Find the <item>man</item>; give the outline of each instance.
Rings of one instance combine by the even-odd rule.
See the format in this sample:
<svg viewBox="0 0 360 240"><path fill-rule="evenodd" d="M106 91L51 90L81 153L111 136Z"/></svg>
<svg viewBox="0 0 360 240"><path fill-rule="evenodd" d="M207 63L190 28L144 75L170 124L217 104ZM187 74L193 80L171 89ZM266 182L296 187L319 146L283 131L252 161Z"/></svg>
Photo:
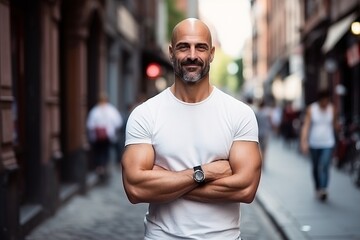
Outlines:
<svg viewBox="0 0 360 240"><path fill-rule="evenodd" d="M259 183L261 170L261 158L258 143L258 129L254 112L245 104L229 96L210 84L209 79L209 71L215 50L208 27L198 19L189 18L181 22L174 28L169 49L170 59L174 68L175 82L171 87L137 107L131 114L127 123L126 146L122 161L124 187L131 203L150 202L145 219L145 240L172 239L240 239L240 202L249 203L253 201Z"/></svg>

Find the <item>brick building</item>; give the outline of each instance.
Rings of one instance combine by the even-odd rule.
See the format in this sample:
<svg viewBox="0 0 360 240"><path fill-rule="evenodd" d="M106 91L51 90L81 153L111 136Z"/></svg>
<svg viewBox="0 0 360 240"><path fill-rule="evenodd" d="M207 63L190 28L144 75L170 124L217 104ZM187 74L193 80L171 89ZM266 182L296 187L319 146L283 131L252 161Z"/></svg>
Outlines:
<svg viewBox="0 0 360 240"><path fill-rule="evenodd" d="M157 50L160 43L155 36L160 15L166 19L166 14L163 0L148 0L145 9L143 1L121 0L0 0L0 177L1 181L0 194L0 239L21 239L39 223L56 212L59 206L76 194L84 194L98 181L94 172L85 125L87 114L91 107L95 104L100 91L107 91L111 101L122 113L127 114L128 106L135 102L138 93L150 91L143 74L144 54L150 46ZM164 57L162 51L156 51L148 59L156 61L161 60L160 64L166 67L170 66Z"/></svg>

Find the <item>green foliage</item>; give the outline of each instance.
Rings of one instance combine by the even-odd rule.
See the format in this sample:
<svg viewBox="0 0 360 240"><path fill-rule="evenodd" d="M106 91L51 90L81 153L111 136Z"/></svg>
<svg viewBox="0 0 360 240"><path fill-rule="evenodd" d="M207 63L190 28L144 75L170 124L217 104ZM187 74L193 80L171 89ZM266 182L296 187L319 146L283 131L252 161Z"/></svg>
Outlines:
<svg viewBox="0 0 360 240"><path fill-rule="evenodd" d="M234 62L238 65L239 69L239 70L236 75L237 81L237 87L236 91L239 91L242 87L244 83L243 68L243 61L241 57L240 59L236 59Z"/></svg>
<svg viewBox="0 0 360 240"><path fill-rule="evenodd" d="M235 93L239 92L244 82L243 71L243 66L242 59L234 59L222 51L221 48L217 48L215 54L214 60L211 64L210 77L212 83L220 88L225 88ZM238 65L239 69L235 75L231 75L228 71L228 65L233 62Z"/></svg>
<svg viewBox="0 0 360 240"><path fill-rule="evenodd" d="M231 62L231 58L223 52L220 48L216 48L215 55L214 59L211 65L210 78L212 83L218 86L219 87L224 87L226 86L228 73L227 72L227 65Z"/></svg>
<svg viewBox="0 0 360 240"><path fill-rule="evenodd" d="M176 24L185 18L185 13L178 10L176 7L175 2L177 1L170 0L166 0L168 15L168 24L167 35L167 39L170 41L172 33L172 31Z"/></svg>

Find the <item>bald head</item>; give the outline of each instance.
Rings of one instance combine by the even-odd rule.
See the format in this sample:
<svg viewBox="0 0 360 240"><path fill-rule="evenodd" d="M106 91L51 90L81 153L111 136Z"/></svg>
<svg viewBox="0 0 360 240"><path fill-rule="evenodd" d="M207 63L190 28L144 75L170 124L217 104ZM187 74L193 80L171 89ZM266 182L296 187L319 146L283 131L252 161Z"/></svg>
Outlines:
<svg viewBox="0 0 360 240"><path fill-rule="evenodd" d="M178 23L174 28L172 33L171 44L174 46L181 36L185 35L190 36L197 36L202 35L207 41L210 46L212 46L212 40L211 33L208 27L205 23L198 19L194 18L188 18Z"/></svg>

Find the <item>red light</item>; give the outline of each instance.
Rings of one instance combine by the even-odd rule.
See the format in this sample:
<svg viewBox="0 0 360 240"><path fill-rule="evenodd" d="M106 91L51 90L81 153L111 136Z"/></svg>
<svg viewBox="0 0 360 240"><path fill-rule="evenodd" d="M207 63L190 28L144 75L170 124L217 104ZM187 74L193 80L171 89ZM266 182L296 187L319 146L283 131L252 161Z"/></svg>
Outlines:
<svg viewBox="0 0 360 240"><path fill-rule="evenodd" d="M156 78L160 75L161 71L161 68L159 64L155 63L152 63L148 65L146 69L146 75L150 78Z"/></svg>

